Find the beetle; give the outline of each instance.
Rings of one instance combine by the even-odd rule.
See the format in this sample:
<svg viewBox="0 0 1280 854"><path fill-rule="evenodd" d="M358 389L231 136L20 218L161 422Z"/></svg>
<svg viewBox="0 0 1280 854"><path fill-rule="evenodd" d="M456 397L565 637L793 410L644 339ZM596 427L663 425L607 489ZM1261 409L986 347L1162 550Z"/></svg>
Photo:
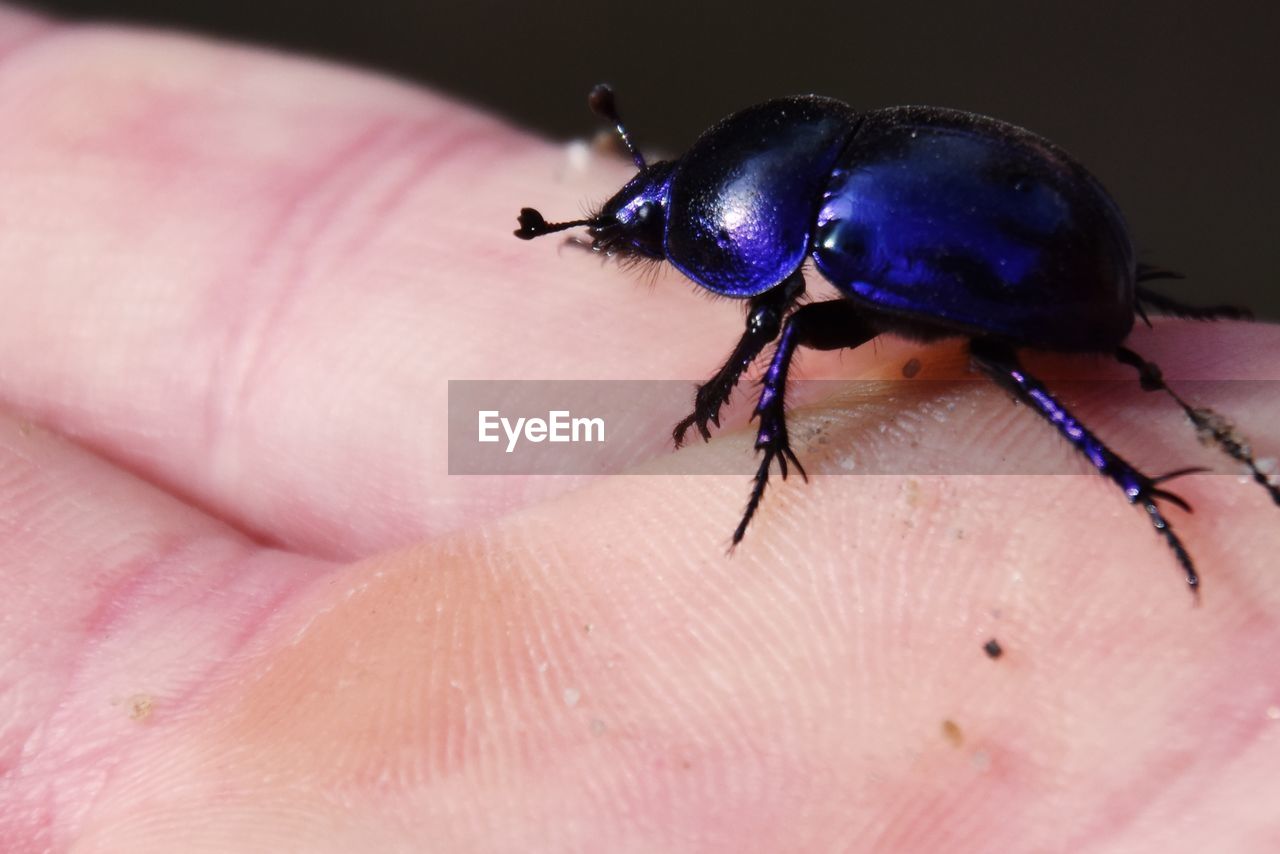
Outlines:
<svg viewBox="0 0 1280 854"><path fill-rule="evenodd" d="M789 442L784 407L785 384L797 347L826 350L856 347L884 333L924 342L967 337L972 364L1040 416L1142 509L1173 552L1194 594L1200 581L1191 557L1162 511L1161 501L1191 510L1186 501L1160 484L1201 467L1149 477L1111 450L1020 364L1017 349L1106 354L1137 370L1141 388L1170 395L1203 437L1243 465L1279 506L1280 493L1229 421L1208 408L1194 407L1167 386L1158 367L1124 345L1137 317L1150 324L1146 310L1191 319L1249 318L1248 310L1231 306L1192 307L1152 291L1143 283L1179 274L1136 262L1129 231L1115 202L1096 178L1059 146L1018 126L980 115L944 108L908 106L860 112L837 100L811 95L775 99L739 111L711 127L678 159L648 163L633 143L609 86L599 85L589 95L589 107L612 126L637 166L638 173L598 210L584 219L550 223L534 208L522 208L515 235L525 240L585 225L593 250L617 257L668 261L699 286L720 295L746 301L746 329L723 366L697 389L693 412L672 431L678 448L692 427L707 440L734 388L765 347L776 340L752 417L759 420L755 449L762 457L732 546L739 544L760 505L774 463L785 480L791 467L808 479ZM806 284L801 269L810 262L841 294L836 299L799 305Z"/></svg>

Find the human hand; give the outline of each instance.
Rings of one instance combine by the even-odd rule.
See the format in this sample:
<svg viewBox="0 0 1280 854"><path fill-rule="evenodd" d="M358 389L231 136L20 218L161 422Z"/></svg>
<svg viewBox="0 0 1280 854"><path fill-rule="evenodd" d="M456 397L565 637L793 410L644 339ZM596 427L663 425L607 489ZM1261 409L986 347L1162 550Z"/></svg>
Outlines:
<svg viewBox="0 0 1280 854"><path fill-rule="evenodd" d="M0 570L4 571L0 834L4 850L646 850L1249 851L1275 848L1280 679L1270 660L1280 640L1279 517L1260 489L1223 476L1179 481L1197 514L1170 513L1204 576L1204 605L1193 609L1175 562L1143 517L1098 477L828 477L821 447L798 448L814 482L775 481L745 544L728 560L723 547L745 500L746 476L682 476L667 454L668 423L654 429L654 474L584 481L449 477L445 471L447 379L703 378L740 332L740 315L667 273L650 292L594 261L510 237L521 204L569 211L622 185L625 160L567 174L562 151L449 100L376 77L264 52L123 29L63 27L10 11L0 19L2 313L0 317ZM1136 347L1175 379L1280 377L1280 329L1269 325L1168 323L1135 332ZM940 454L1070 454L1050 429L995 390L969 383L950 393L963 404L928 439ZM1081 413L1122 452L1157 471L1202 456L1176 409L1136 385L1107 393L1108 411ZM805 377L888 378L919 354L929 375L950 376L960 351L887 342L841 354L805 354ZM823 419L830 448L875 441L884 418L910 418L919 402L908 396L850 411L822 401L795 413L797 427ZM1280 454L1280 401L1271 395L1228 410L1264 457ZM683 454L750 460L750 434L729 430ZM1077 359L1029 358L1045 379L1110 371ZM994 663L980 649L994 635L1008 652ZM907 441L881 452L917 454Z"/></svg>

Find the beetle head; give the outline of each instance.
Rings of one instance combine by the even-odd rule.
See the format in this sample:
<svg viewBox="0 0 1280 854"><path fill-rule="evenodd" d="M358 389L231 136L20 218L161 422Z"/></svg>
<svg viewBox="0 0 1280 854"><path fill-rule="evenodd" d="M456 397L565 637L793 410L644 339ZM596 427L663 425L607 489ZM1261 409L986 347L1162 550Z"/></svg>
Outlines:
<svg viewBox="0 0 1280 854"><path fill-rule="evenodd" d="M660 162L647 166L589 218L549 224L536 209L522 208L519 218L520 228L514 232L517 237L529 239L579 226L586 226L591 240L591 249L612 256L632 256L660 260L665 258L664 233L666 214L666 191L674 162Z"/></svg>
<svg viewBox="0 0 1280 854"><path fill-rule="evenodd" d="M602 83L593 89L589 97L589 106L596 114L613 124L620 139L631 154L639 172L595 213L586 219L549 224L536 209L522 208L519 218L520 228L514 232L517 237L529 239L579 226L586 226L591 239L591 249L611 255L660 260L665 258L664 241L667 189L674 162L666 161L648 164L633 144L618 114L612 89Z"/></svg>
<svg viewBox="0 0 1280 854"><path fill-rule="evenodd" d="M592 219L589 228L593 250L612 255L633 255L660 260L665 257L664 240L667 188L673 162L659 162L646 167L609 200Z"/></svg>

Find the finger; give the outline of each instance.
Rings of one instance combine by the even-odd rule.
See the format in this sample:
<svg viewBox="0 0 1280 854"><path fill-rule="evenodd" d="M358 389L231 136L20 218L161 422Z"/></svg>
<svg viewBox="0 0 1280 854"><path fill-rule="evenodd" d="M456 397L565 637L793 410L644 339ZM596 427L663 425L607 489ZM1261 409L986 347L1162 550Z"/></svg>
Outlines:
<svg viewBox="0 0 1280 854"><path fill-rule="evenodd" d="M6 398L35 417L261 538L320 554L359 553L442 530L509 505L530 491L517 481L450 479L445 472L447 379L684 376L689 353L715 359L720 341L691 334L717 312L682 288L654 297L593 261L518 242L510 234L520 203L575 206L603 184L620 183L625 168L598 166L588 179L564 176L564 153L452 102L371 76L245 49L119 30L57 28L6 57L0 67L0 234L2 390ZM667 339L658 347L640 316L658 317Z"/></svg>
<svg viewBox="0 0 1280 854"><path fill-rule="evenodd" d="M1270 662L1280 635L1280 589L1268 558L1280 545L1273 506L1229 479L1197 479L1201 511L1184 528L1207 576L1204 605L1194 609L1170 559L1133 510L1098 477L821 477L772 489L756 526L732 559L722 549L745 494L745 478L652 476L610 480L475 532L353 567L282 614L231 690L220 692L190 732L152 743L99 799L85 842L162 849L180 835L187 845L340 848L375 838L383 848L430 844L445 850L539 849L908 850L974 851L1146 847L1199 851L1255 837L1271 820L1272 770L1280 757L1272 719L1280 684ZM833 428L832 438L855 444L874 439L876 426L847 420ZM743 435L692 448L690 454L750 453ZM996 662L981 649L994 636L1006 651ZM152 773L160 756L181 788Z"/></svg>
<svg viewBox="0 0 1280 854"><path fill-rule="evenodd" d="M568 209L621 185L627 169L598 162L584 174L573 171L565 155L452 103L375 78L255 52L123 31L56 31L12 54L0 70L0 120L11 124L0 138L3 288L6 312L0 319L0 393L27 412L261 539L324 556L363 554L482 519L570 486L573 479L465 478L446 475L448 378L698 378L709 373L741 330L739 312L696 297L690 284L669 273L652 293L582 256L511 239L513 209L530 202ZM1175 361L1191 364L1211 353L1244 351L1232 370L1244 371L1267 333L1233 325L1228 349L1208 327L1177 335ZM803 357L807 376L858 376L883 369L874 347L851 353ZM667 424L654 424L652 454L665 452Z"/></svg>

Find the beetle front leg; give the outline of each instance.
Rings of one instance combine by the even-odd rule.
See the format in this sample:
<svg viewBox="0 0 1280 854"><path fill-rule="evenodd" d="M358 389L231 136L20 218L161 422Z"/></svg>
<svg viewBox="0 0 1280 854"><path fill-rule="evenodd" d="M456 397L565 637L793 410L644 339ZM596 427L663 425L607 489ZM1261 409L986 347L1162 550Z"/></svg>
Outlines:
<svg viewBox="0 0 1280 854"><path fill-rule="evenodd" d="M776 459L783 480L788 476L788 461L807 479L804 470L789 444L784 403L786 381L794 351L801 346L819 350L828 350L858 347L879 333L858 311L854 304L843 298L803 306L788 318L769 367L763 379L761 391L753 417L760 419L755 448L764 452L744 514L733 535L732 542L735 546L742 540L764 494L772 464Z"/></svg>
<svg viewBox="0 0 1280 854"><path fill-rule="evenodd" d="M1189 554L1156 503L1157 499L1169 501L1190 512L1190 506L1180 496L1157 487L1163 481L1201 469L1183 469L1153 478L1142 473L1112 451L1072 415L1047 389L1041 382L1023 369L1012 348L1002 343L984 339L973 339L969 349L976 365L992 379L1056 428L1062 436L1084 455L1097 470L1121 488L1129 502L1141 506L1147 513L1156 532L1164 538L1184 571L1187 584L1198 598L1199 578Z"/></svg>
<svg viewBox="0 0 1280 854"><path fill-rule="evenodd" d="M727 361L708 382L697 388L694 411L676 425L673 431L674 445L678 448L682 445L688 429L694 425L705 441L710 439L709 423L719 428L719 414L743 374L751 365L764 347L778 336L785 314L804 291L805 286L803 277L798 270L779 285L752 299L749 305L745 331Z"/></svg>

